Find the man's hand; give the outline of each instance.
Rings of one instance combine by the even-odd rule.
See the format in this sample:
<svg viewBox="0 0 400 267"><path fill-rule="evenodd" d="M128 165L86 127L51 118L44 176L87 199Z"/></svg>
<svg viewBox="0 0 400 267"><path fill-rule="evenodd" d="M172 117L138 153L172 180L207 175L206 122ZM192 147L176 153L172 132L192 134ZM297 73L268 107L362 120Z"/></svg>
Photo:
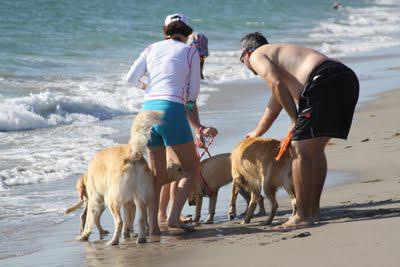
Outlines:
<svg viewBox="0 0 400 267"><path fill-rule="evenodd" d="M246 138L250 138L259 137L260 135L257 130L254 130L246 134Z"/></svg>

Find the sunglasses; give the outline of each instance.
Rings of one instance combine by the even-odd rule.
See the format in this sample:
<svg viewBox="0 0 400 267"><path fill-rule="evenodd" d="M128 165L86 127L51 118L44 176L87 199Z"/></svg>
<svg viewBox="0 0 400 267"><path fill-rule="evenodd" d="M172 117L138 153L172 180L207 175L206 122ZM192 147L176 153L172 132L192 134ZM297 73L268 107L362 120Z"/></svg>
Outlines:
<svg viewBox="0 0 400 267"><path fill-rule="evenodd" d="M244 58L246 51L247 50L243 50L242 54L241 52L240 60L243 64L244 62Z"/></svg>

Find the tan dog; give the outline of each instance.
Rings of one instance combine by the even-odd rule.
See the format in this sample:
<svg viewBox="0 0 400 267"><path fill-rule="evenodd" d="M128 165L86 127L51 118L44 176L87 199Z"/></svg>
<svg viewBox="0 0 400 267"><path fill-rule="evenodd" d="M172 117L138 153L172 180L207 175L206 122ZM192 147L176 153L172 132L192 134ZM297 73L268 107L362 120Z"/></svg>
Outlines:
<svg viewBox="0 0 400 267"><path fill-rule="evenodd" d="M66 209L65 214L66 215L82 207L83 205L84 209L80 217L80 233L81 235L83 231L85 226L87 213L87 198L88 200L86 189L86 185L85 185L87 177L86 174L80 176L76 183L76 189L79 197L79 201L74 204L70 206ZM98 220L95 223L97 228L98 228L100 236L100 239L102 239L104 235L109 234L109 231L103 229L100 223L100 215ZM105 209L104 205L102 211L102 213Z"/></svg>
<svg viewBox="0 0 400 267"><path fill-rule="evenodd" d="M204 222L206 224L212 224L214 220L218 191L222 186L226 185L232 181L231 168L230 153L225 153L216 155L202 161L201 164L201 171L204 179L207 184L207 187L203 181L196 181L192 192L188 198L189 205L196 205L196 209L194 221L199 222L200 220L203 197L208 196L209 198L209 214L207 218ZM177 164L168 164L168 175L171 181L175 181L181 179L184 175L179 165ZM260 215L265 214L265 210L262 197L259 202L260 205ZM249 203L250 197L249 195L244 189L239 192ZM207 193L211 189L212 193L210 197Z"/></svg>
<svg viewBox="0 0 400 267"><path fill-rule="evenodd" d="M104 204L109 208L114 220L115 230L112 238L108 245L118 245L123 227L125 237L129 236L132 230L136 205L140 211L139 220L139 226L137 243L142 243L146 242L145 230L146 212L146 207L151 201L154 189L154 178L143 155L147 145L147 141L150 136L151 127L155 124L160 123L161 113L150 111L143 111L137 115L133 123L131 131L131 138L129 144L112 147L104 149L96 153L89 166L86 176L85 184L88 202L87 207L87 216L84 230L78 239L84 241L88 240L90 234L94 224L99 223ZM120 212L122 206L124 208L125 222L123 223Z"/></svg>
<svg viewBox="0 0 400 267"><path fill-rule="evenodd" d="M251 199L243 223L249 223L257 203L261 196L262 189L271 204L271 212L265 224L271 224L276 212L278 205L276 198L276 192L279 187L283 187L291 198L294 215L296 211L296 202L292 177L291 166L292 159L289 150L285 152L279 161L275 161L275 157L278 153L280 144L278 140L263 138L249 138L240 142L233 151L231 156L233 181L232 186L232 191L229 216L236 216L236 198L241 186L251 193Z"/></svg>

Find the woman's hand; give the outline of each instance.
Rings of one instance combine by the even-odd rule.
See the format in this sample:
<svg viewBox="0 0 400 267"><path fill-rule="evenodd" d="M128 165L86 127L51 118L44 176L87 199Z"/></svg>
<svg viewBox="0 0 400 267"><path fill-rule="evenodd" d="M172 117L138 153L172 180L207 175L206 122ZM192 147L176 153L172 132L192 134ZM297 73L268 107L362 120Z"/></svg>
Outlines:
<svg viewBox="0 0 400 267"><path fill-rule="evenodd" d="M218 133L217 129L213 127L200 127L199 129L202 136L208 137L210 138L215 137Z"/></svg>
<svg viewBox="0 0 400 267"><path fill-rule="evenodd" d="M215 137L218 133L217 129L213 127L208 127L200 126L200 127L196 129L196 141L198 145L200 148L204 148L205 146L205 141L204 139L205 137L210 138Z"/></svg>
<svg viewBox="0 0 400 267"><path fill-rule="evenodd" d="M147 84L143 82L140 82L140 87L139 88L143 90L146 90L147 86Z"/></svg>

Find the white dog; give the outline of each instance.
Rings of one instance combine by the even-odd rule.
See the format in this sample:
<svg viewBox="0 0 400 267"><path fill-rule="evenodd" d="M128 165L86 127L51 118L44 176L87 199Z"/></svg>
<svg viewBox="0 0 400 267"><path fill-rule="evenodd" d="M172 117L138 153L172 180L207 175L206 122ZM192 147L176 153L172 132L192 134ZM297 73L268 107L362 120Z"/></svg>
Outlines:
<svg viewBox="0 0 400 267"><path fill-rule="evenodd" d="M135 214L135 206L139 209L140 213L139 220L139 226L137 243L142 243L146 242L145 230L146 216L146 207L151 201L154 189L154 177L146 161L143 156L150 134L152 125L160 123L161 119L161 113L152 111L144 111L137 115L132 125L130 142L127 144L104 149L96 153L89 166L86 176L85 184L87 196L87 216L84 230L78 239L84 241L88 240L90 234L94 224L98 224L100 219L104 204L109 208L114 220L115 230L112 238L108 245L118 245L121 234L122 228L124 228L124 235L129 236L132 230L133 222ZM124 207L124 224L121 217L121 207Z"/></svg>

